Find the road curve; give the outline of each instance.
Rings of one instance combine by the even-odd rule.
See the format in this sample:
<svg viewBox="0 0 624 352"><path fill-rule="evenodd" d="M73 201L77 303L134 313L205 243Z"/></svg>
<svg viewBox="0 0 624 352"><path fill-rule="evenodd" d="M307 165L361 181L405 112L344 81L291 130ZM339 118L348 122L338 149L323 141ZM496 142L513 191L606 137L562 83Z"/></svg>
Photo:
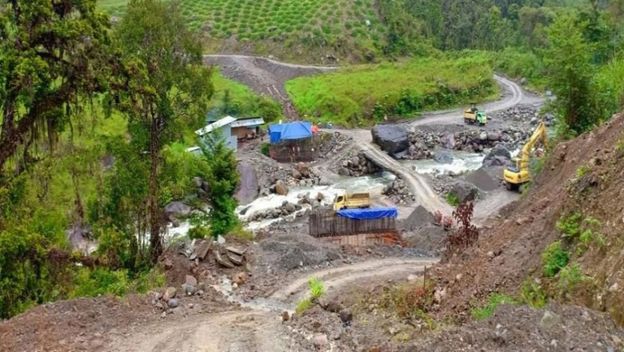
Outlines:
<svg viewBox="0 0 624 352"><path fill-rule="evenodd" d="M159 352L170 351L189 352L194 351L219 352L223 351L240 352L254 351L259 352L283 352L297 350L296 343L290 337L280 318L282 311L272 304L265 307L256 304L257 309L238 309L222 313L193 316L186 318L182 317L174 321L164 320L141 328L115 340L108 347L113 351ZM292 311L297 301L307 295L308 290L307 283L310 277L318 277L324 284L329 295L354 283L369 280L386 280L390 277L405 278L409 275L419 275L427 268L438 262L437 258L385 258L304 273L266 299L279 302ZM250 308L255 305L245 305Z"/></svg>

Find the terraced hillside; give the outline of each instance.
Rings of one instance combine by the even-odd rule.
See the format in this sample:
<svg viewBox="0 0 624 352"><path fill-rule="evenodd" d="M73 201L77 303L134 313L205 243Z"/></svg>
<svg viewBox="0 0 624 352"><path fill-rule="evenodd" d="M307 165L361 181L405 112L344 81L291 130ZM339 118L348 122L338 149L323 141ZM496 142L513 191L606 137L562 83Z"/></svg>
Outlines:
<svg viewBox="0 0 624 352"><path fill-rule="evenodd" d="M262 55L272 55L296 61L333 62L335 57L344 58L360 61L373 58L379 51L380 44L386 36L386 27L381 21L373 0L180 0L183 11L191 26L200 29L205 35L207 50L223 52L251 53ZM98 6L114 15L122 15L126 0L100 0Z"/></svg>

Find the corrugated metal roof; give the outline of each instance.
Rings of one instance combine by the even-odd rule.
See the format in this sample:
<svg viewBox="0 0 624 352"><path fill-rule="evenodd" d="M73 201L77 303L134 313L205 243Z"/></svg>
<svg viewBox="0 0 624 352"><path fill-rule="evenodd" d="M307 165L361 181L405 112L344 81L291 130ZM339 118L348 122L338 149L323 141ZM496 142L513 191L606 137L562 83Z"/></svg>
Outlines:
<svg viewBox="0 0 624 352"><path fill-rule="evenodd" d="M261 125L265 122L263 118L252 118L248 119L239 119L236 121L232 123L231 127L235 128L238 127L242 127L259 126Z"/></svg>
<svg viewBox="0 0 624 352"><path fill-rule="evenodd" d="M200 136L210 133L218 129L228 125L231 124L237 120L236 118L229 116L227 116L213 123L208 125L203 128L196 131L195 133Z"/></svg>

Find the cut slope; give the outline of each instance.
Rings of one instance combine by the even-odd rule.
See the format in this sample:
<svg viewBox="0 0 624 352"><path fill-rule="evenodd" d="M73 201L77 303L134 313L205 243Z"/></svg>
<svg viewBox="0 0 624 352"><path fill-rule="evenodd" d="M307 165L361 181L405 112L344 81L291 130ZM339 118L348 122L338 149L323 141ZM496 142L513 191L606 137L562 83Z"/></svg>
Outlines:
<svg viewBox="0 0 624 352"><path fill-rule="evenodd" d="M532 291L525 288L524 293L540 291L555 300L584 305L597 310L608 311L619 324L624 324L624 313L620 308L624 303L624 190L621 183L624 178L624 115L620 115L593 131L568 142L560 144L552 152L534 186L522 200L504 211L505 219L497 221L483 233L477 245L458 257L452 258L449 264L438 269L439 285L446 290L439 310L442 315L456 313L465 318L469 309L493 292L521 294L523 283L533 283ZM547 277L543 271L542 254L547 246L558 240L570 258L566 273ZM556 224L571 214L580 214L576 225L569 225L567 232L573 232L570 228L582 229L575 235L564 236ZM583 275L570 276L576 264Z"/></svg>

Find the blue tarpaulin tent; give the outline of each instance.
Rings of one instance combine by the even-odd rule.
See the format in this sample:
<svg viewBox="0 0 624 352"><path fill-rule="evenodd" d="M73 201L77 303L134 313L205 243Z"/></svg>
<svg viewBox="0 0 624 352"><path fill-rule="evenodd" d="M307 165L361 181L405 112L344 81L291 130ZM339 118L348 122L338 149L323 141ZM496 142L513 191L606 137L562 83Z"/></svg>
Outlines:
<svg viewBox="0 0 624 352"><path fill-rule="evenodd" d="M313 136L312 128L312 124L310 122L302 121L289 122L291 123L269 125L269 130L270 142L273 144L288 140L296 140L310 138Z"/></svg>
<svg viewBox="0 0 624 352"><path fill-rule="evenodd" d="M347 209L339 210L337 213L339 216L351 219L360 220L370 220L386 218L397 218L398 212L396 208L368 208L364 209Z"/></svg>

